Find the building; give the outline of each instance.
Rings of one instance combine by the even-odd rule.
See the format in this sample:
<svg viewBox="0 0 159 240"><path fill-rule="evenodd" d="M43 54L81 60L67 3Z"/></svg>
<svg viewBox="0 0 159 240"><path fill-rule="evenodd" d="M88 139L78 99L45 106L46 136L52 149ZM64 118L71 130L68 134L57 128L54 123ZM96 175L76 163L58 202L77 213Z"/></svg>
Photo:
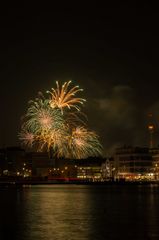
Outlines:
<svg viewBox="0 0 159 240"><path fill-rule="evenodd" d="M116 179L135 180L155 180L154 167L154 162L155 156L154 152L151 151L153 150L148 148L142 147L124 147L120 148L116 148L114 156L114 161L116 172L115 177ZM159 156L159 155L155 155L157 156Z"/></svg>
<svg viewBox="0 0 159 240"><path fill-rule="evenodd" d="M90 158L84 159L74 160L74 163L77 167L77 178L79 179L83 179L91 181L100 181L102 178L102 169L101 167L102 165L105 161L105 159L96 157L88 157Z"/></svg>
<svg viewBox="0 0 159 240"><path fill-rule="evenodd" d="M50 170L49 179L53 179L77 180L95 181L102 180L101 165L105 160L101 159L103 158L99 158L89 157L91 158L83 159L66 159L62 158L60 159L56 159L56 166L51 169Z"/></svg>
<svg viewBox="0 0 159 240"><path fill-rule="evenodd" d="M23 172L25 157L25 153L24 149L23 149L19 147L8 147L6 148L0 149L0 172L1 176L3 175L12 176L16 176Z"/></svg>
<svg viewBox="0 0 159 240"><path fill-rule="evenodd" d="M53 162L52 158L50 158L49 154L46 152L26 152L25 157L25 167L26 169L30 169L32 174L31 174L32 176L45 177L49 175L49 171L53 166Z"/></svg>
<svg viewBox="0 0 159 240"><path fill-rule="evenodd" d="M106 161L101 158L96 158L92 157L85 159L71 159L57 158L54 156L50 156L48 152L27 152L19 147L13 147L9 148L0 149L0 176L7 176L27 178L28 177L39 177L53 179L62 179L66 180L72 179L76 180L81 179L92 181L101 180L102 176L101 166L104 161Z"/></svg>
<svg viewBox="0 0 159 240"><path fill-rule="evenodd" d="M151 155L152 153L153 166L154 178L157 180L159 180L159 148L151 148L150 151Z"/></svg>

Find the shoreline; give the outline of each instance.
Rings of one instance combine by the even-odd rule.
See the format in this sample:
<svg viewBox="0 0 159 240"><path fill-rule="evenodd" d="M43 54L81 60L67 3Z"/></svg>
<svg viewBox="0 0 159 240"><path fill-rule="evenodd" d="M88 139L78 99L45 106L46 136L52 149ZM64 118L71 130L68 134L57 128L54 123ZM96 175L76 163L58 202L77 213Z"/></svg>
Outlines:
<svg viewBox="0 0 159 240"><path fill-rule="evenodd" d="M95 185L102 186L110 186L114 185L118 186L127 185L158 185L159 187L159 181L105 181L101 182L85 181L46 181L48 180L42 181L43 180L37 181L31 181L27 180L23 181L17 181L11 180L13 181L0 181L0 187L2 187L7 186L5 187L13 186L17 187L15 186L32 185L88 185L97 186Z"/></svg>

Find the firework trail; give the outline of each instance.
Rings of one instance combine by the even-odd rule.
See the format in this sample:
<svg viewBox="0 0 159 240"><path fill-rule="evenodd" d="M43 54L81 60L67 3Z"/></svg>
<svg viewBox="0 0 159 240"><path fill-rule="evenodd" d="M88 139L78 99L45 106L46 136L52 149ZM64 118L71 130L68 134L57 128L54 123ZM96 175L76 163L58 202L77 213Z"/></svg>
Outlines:
<svg viewBox="0 0 159 240"><path fill-rule="evenodd" d="M99 142L99 138L95 132L87 130L86 128L79 126L72 130L72 133L69 140L69 146L71 150L70 153L72 153L72 157L77 159L86 158L90 156L99 156L101 153L102 147L100 143Z"/></svg>
<svg viewBox="0 0 159 240"><path fill-rule="evenodd" d="M80 109L78 105L76 104L83 104L86 100L82 98L79 98L75 97L75 94L81 91L83 91L83 89L80 89L79 86L75 86L75 87L69 89L69 84L70 86L71 81L65 82L61 88L57 80L56 83L57 88L52 88L52 91L47 91L51 96L50 105L52 108L56 108L56 107L62 110L67 107L68 108L70 109L72 107L80 111Z"/></svg>
<svg viewBox="0 0 159 240"><path fill-rule="evenodd" d="M45 99L44 94L40 93L38 98L35 99L35 101L29 101L29 106L25 115L24 115L22 127L19 136L20 140L28 147L35 147L39 151L47 150L49 152L51 148L55 154L59 157L72 158L78 158L76 159L86 158L90 156L97 156L101 155L102 148L98 138L97 134L92 131L87 130L85 126L86 126L83 116L86 117L80 110L79 104L80 105L84 103L85 99L76 97L76 94L83 90L76 86L72 88L69 88L71 81L64 83L61 87L57 81L56 84L56 89L52 88L52 91L47 91L49 97Z"/></svg>

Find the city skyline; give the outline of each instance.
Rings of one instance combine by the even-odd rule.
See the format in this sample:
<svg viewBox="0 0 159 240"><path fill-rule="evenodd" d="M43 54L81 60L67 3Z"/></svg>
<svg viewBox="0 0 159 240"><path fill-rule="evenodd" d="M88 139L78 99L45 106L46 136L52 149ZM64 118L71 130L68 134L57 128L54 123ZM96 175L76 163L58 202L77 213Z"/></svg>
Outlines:
<svg viewBox="0 0 159 240"><path fill-rule="evenodd" d="M5 8L1 17L1 28L2 32L1 45L1 64L2 68L0 74L2 80L1 85L1 114L0 124L1 146L5 146L19 145L18 134L20 130L21 119L27 108L27 103L30 99L34 99L39 91L44 91L49 89L54 86L56 80L62 82L70 80L84 89L84 95L87 101L85 104L85 112L88 117L90 128L94 129L100 137L103 146L106 151L118 145L128 144L129 145L149 145L149 132L147 126L152 123L156 126L154 136L155 144L158 145L159 137L159 110L158 87L158 52L157 11L154 6L144 3L141 7L137 7L129 3L125 4L119 3L114 6L110 4L105 7L92 5L90 6L80 6L78 10L75 6L68 6L49 8L49 6L40 6L36 9L23 6L9 6ZM151 112L153 117L148 117Z"/></svg>

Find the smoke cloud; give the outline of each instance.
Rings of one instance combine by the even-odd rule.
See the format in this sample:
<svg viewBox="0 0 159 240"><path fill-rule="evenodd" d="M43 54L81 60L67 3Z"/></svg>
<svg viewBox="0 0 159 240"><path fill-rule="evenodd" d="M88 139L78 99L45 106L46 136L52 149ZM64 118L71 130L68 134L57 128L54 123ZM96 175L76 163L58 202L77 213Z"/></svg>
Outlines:
<svg viewBox="0 0 159 240"><path fill-rule="evenodd" d="M135 96L134 90L130 87L126 85L116 85L110 89L107 95L91 100L87 107L89 119L89 126L91 123L91 128L96 130L96 132L100 135L102 143L104 144L104 151L105 155L109 155L113 152L114 148L125 145L138 146L142 146L148 143L148 132L144 130L146 130L146 121L143 116L144 116L143 112L139 111L136 101ZM159 108L159 102L158 104L158 110Z"/></svg>

